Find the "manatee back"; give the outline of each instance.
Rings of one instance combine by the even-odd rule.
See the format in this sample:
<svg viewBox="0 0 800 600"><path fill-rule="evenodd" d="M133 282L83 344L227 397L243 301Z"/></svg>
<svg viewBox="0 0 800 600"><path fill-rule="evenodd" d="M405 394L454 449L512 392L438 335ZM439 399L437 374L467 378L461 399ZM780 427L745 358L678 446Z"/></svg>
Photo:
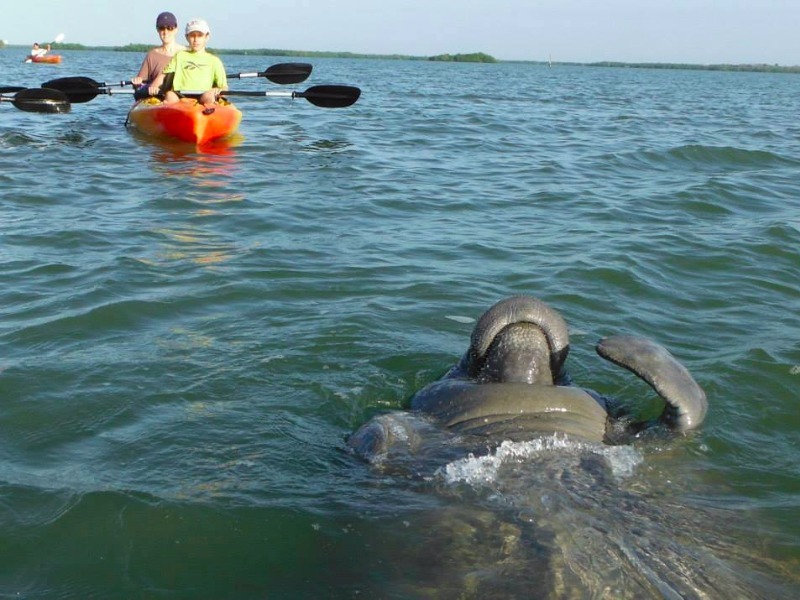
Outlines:
<svg viewBox="0 0 800 600"><path fill-rule="evenodd" d="M445 380L432 383L412 397L412 409L430 415L447 428L459 432L516 440L530 439L544 434L563 433L588 441L602 442L606 433L607 414L603 406L581 388L518 383L502 383L478 384L464 380Z"/></svg>

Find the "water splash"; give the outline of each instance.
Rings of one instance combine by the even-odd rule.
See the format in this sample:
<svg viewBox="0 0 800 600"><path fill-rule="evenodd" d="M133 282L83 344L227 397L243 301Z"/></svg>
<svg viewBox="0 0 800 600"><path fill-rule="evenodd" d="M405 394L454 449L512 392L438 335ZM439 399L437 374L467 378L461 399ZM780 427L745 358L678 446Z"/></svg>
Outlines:
<svg viewBox="0 0 800 600"><path fill-rule="evenodd" d="M448 485L461 482L473 485L486 485L495 482L499 471L503 465L524 463L550 453L589 453L605 457L614 477L623 478L631 476L636 468L643 460L641 453L631 446L608 446L577 441L564 435L554 434L553 436L522 442L503 441L492 454L477 457L472 454L464 458L448 463L436 473L441 476Z"/></svg>

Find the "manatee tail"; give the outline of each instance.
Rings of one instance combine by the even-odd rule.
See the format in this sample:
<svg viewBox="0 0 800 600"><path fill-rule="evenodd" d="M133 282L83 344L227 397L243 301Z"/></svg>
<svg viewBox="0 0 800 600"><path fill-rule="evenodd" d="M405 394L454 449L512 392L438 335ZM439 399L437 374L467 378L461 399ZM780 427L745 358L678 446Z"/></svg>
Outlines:
<svg viewBox="0 0 800 600"><path fill-rule="evenodd" d="M532 323L543 331L550 347L551 367L554 377L558 378L562 373L562 368L569 351L569 340L567 324L559 313L541 300L527 296L514 296L497 302L480 317L473 331L470 348L466 358L470 363L471 377L476 374L478 366L482 364L489 346L501 330L510 325L517 323Z"/></svg>
<svg viewBox="0 0 800 600"><path fill-rule="evenodd" d="M666 402L666 406L660 418L663 423L672 429L682 432L698 428L704 419L707 411L707 400L704 392L685 367L676 360L663 346L644 338L633 336L611 336L600 340L596 347L596 351L601 357L629 370L648 383Z"/></svg>

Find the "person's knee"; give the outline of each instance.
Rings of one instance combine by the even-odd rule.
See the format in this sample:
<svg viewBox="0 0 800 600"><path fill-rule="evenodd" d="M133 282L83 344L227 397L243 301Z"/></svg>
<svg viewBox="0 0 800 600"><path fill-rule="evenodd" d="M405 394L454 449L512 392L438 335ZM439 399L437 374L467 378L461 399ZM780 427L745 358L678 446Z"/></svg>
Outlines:
<svg viewBox="0 0 800 600"><path fill-rule="evenodd" d="M200 97L199 102L204 105L207 105L216 103L216 98L213 92L209 90L203 93Z"/></svg>

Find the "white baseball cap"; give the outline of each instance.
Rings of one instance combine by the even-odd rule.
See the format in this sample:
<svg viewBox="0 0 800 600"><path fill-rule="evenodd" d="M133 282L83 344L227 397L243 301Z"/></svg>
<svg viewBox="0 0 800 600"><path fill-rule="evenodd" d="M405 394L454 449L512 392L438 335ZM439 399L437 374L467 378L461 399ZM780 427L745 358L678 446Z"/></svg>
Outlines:
<svg viewBox="0 0 800 600"><path fill-rule="evenodd" d="M202 19L192 19L188 21L185 30L185 34L187 35L192 32L200 32L204 34L209 34L210 30L208 25L206 21Z"/></svg>

